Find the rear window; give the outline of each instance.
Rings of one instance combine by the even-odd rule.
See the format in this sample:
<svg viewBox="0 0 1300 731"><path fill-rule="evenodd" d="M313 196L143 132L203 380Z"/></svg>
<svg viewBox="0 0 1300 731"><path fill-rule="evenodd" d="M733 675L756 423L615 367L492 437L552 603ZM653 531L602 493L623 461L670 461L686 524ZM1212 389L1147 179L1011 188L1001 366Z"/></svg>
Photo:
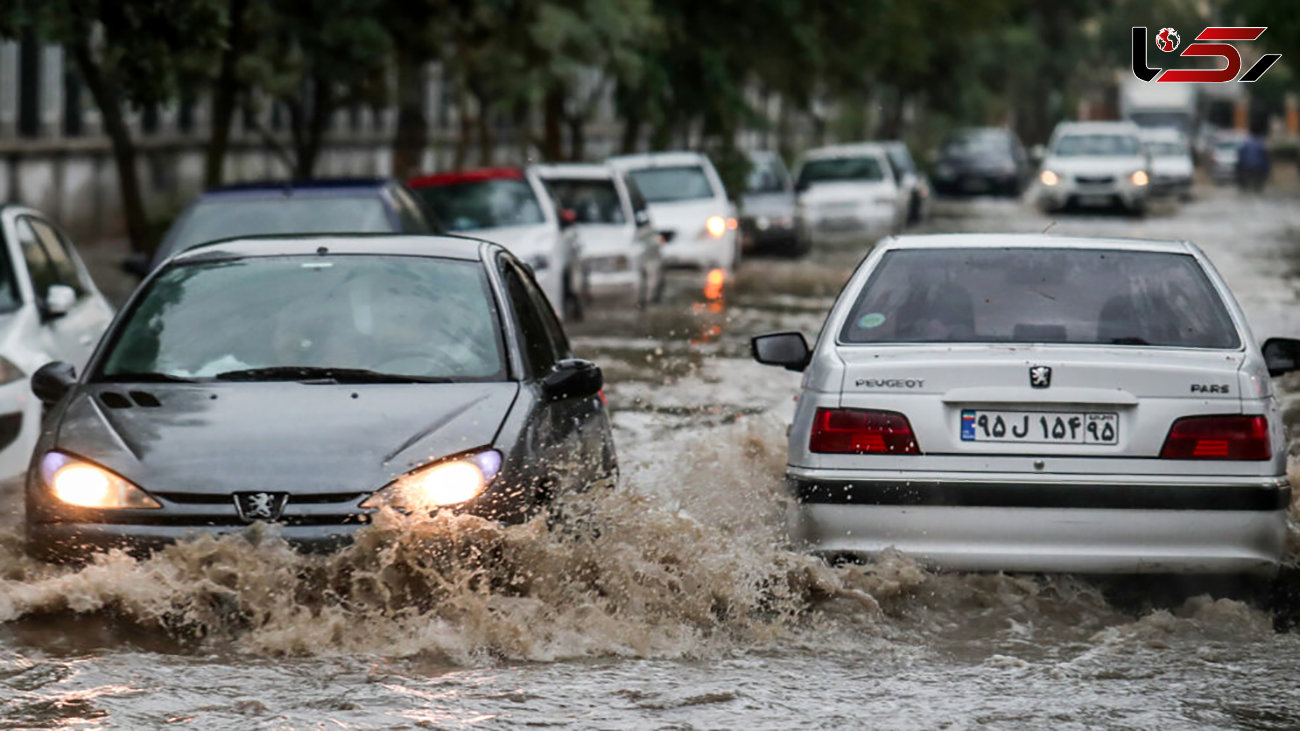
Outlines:
<svg viewBox="0 0 1300 731"><path fill-rule="evenodd" d="M842 157L810 160L806 161L800 169L798 183L801 188L816 183L851 181L884 181L884 174L881 162L877 157Z"/></svg>
<svg viewBox="0 0 1300 731"><path fill-rule="evenodd" d="M416 188L414 192L424 201L448 230L459 232L481 229L542 224L546 220L532 188L526 180L502 178L498 179L479 180Z"/></svg>
<svg viewBox="0 0 1300 731"><path fill-rule="evenodd" d="M188 210L176 223L161 248L163 257L182 252L208 241L234 237L258 235L330 233L385 233L394 231L394 225L383 202L377 193L357 196L323 195L285 195L277 193L265 198L246 198L235 196L201 201Z"/></svg>
<svg viewBox="0 0 1300 731"><path fill-rule="evenodd" d="M646 168L631 170L628 174L636 183L646 200L651 203L655 203L714 198L715 193L706 173L700 165L686 165Z"/></svg>
<svg viewBox="0 0 1300 731"><path fill-rule="evenodd" d="M845 343L1049 343L1154 346L1232 349L1241 343L1227 310L1197 261L1191 255L1133 251L1065 249L988 248L899 250L887 253L869 279L839 337Z"/></svg>

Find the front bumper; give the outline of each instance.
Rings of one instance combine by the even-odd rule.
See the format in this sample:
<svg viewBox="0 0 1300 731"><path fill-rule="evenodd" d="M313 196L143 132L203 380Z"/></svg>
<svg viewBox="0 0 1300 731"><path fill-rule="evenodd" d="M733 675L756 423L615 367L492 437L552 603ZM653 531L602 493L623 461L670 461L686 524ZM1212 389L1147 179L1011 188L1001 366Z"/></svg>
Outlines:
<svg viewBox="0 0 1300 731"><path fill-rule="evenodd" d="M225 525L203 526L89 523L41 523L27 525L26 550L32 557L47 561L70 561L83 560L94 553L120 548L136 556L146 555L178 541L205 535L227 535L240 533L250 529L249 525ZM369 523L323 525L277 525L278 534L291 546L304 552L319 553L334 551L350 543L355 532Z"/></svg>
<svg viewBox="0 0 1300 731"><path fill-rule="evenodd" d="M1062 181L1055 186L1041 186L1040 202L1048 208L1062 208L1070 206L1089 207L1105 207L1117 204L1132 209L1142 206L1151 194L1150 185L1136 186L1114 176L1112 181L1101 183L1082 183L1062 175Z"/></svg>
<svg viewBox="0 0 1300 731"><path fill-rule="evenodd" d="M944 569L983 571L1099 573L1273 573L1284 554L1290 489L1284 478L1222 478L1214 483L1194 482L1076 479L1044 480L1042 475L1016 476L926 475L907 480L851 477L792 469L786 480L796 500L791 508L791 535L797 547L820 554L869 557L892 548Z"/></svg>
<svg viewBox="0 0 1300 731"><path fill-rule="evenodd" d="M851 241L883 237L895 232L899 224L899 215L892 207L874 206L840 214L821 211L807 214L803 220L803 235L810 240L820 242Z"/></svg>
<svg viewBox="0 0 1300 731"><path fill-rule="evenodd" d="M677 236L661 247L661 254L664 267L674 269L689 269L707 272L712 269L723 269L730 272L735 265L736 249L736 231L732 229L725 232L723 236L717 239L706 236L683 239Z"/></svg>

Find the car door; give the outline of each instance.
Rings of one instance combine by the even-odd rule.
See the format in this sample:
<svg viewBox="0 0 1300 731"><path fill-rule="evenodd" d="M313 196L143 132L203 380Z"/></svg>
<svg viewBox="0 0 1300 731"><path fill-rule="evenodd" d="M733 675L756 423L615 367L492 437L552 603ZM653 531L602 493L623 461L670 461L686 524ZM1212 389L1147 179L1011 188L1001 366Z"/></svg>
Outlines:
<svg viewBox="0 0 1300 731"><path fill-rule="evenodd" d="M656 291L662 274L661 238L652 221L646 200L633 179L625 174L619 173L618 178L628 199L627 204L631 211L635 229L634 234L637 247L641 255L642 267L646 272L646 285L652 292Z"/></svg>
<svg viewBox="0 0 1300 731"><path fill-rule="evenodd" d="M41 341L47 353L53 358L70 362L80 367L87 359L112 316L112 312L91 281L83 265L64 237L47 221L33 214L21 214L14 219L14 232L25 262L30 284L42 318ZM45 304L50 290L53 285L64 285L76 294L75 302L66 313L58 315L51 314Z"/></svg>

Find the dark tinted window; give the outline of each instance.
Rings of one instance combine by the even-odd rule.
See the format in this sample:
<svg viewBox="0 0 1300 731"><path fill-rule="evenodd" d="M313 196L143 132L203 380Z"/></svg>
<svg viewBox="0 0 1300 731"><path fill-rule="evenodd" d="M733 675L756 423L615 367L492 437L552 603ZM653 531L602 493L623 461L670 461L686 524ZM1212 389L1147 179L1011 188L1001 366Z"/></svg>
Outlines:
<svg viewBox="0 0 1300 731"><path fill-rule="evenodd" d="M510 303L522 339L523 352L529 370L535 377L548 373L560 356L551 340L551 333L543 318L544 312L530 291L530 285L521 270L502 258L501 269ZM544 309L549 312L549 304Z"/></svg>
<svg viewBox="0 0 1300 731"><path fill-rule="evenodd" d="M159 259L179 253L202 243L219 239L251 235L328 233L358 233L393 232L393 226L386 207L378 193L354 197L335 195L292 195L274 194L265 198L221 197L198 202L177 220L159 252Z"/></svg>
<svg viewBox="0 0 1300 731"><path fill-rule="evenodd" d="M751 160L751 164L746 179L745 193L783 193L786 189L788 176L779 159L772 157L758 157Z"/></svg>
<svg viewBox="0 0 1300 731"><path fill-rule="evenodd" d="M816 183L852 181L882 181L886 179L880 159L874 156L865 156L861 157L842 157L807 160L799 171L799 186L804 187Z"/></svg>
<svg viewBox="0 0 1300 731"><path fill-rule="evenodd" d="M1134 251L1057 249L993 248L985 249L920 249L889 252L872 274L841 333L841 341L853 343L1034 342L1232 348L1239 346L1238 334L1220 298L1196 260L1189 255Z"/></svg>
<svg viewBox="0 0 1300 731"><path fill-rule="evenodd" d="M630 176L626 176L622 179L627 188L631 206L633 211L633 215L637 217L640 223L642 218L648 223L648 204L638 185Z"/></svg>
<svg viewBox="0 0 1300 731"><path fill-rule="evenodd" d="M0 312L7 312L17 309L20 305L22 300L19 291L15 274L14 262L10 260L9 247L0 247L0 287Z"/></svg>
<svg viewBox="0 0 1300 731"><path fill-rule="evenodd" d="M402 227L402 232L406 233L421 234L433 233L434 229L426 218L420 204L406 191L400 187L390 188L390 193L393 199Z"/></svg>
<svg viewBox="0 0 1300 731"><path fill-rule="evenodd" d="M465 231L490 228L540 224L546 221L532 187L523 179L503 178L486 180L462 182L417 188L415 193L420 196L441 222L450 231Z"/></svg>
<svg viewBox="0 0 1300 731"><path fill-rule="evenodd" d="M16 220L17 235L36 297L42 301L47 295L49 287L59 282L52 262L43 244L32 227L29 218L23 217Z"/></svg>
<svg viewBox="0 0 1300 731"><path fill-rule="evenodd" d="M24 219L30 222L33 229L41 241L54 272L55 281L71 288L80 296L85 294L87 290L77 266L73 259L65 239L57 233L55 229L46 222L34 219Z"/></svg>
<svg viewBox="0 0 1300 731"><path fill-rule="evenodd" d="M621 199L612 179L550 179L545 182L560 208L574 210L578 223L611 224L622 224L627 222Z"/></svg>
<svg viewBox="0 0 1300 731"><path fill-rule="evenodd" d="M629 172L629 176L634 180L647 201L651 203L713 198L715 194L704 168L698 165L682 165L636 169Z"/></svg>

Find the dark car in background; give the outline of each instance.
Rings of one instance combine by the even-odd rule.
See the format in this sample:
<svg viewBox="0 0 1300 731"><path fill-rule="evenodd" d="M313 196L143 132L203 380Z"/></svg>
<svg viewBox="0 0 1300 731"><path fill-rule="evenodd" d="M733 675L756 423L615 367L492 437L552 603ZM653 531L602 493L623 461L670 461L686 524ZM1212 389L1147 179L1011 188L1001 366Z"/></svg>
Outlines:
<svg viewBox="0 0 1300 731"><path fill-rule="evenodd" d="M801 256L809 250L808 238L802 236L797 214L796 194L793 180L779 154L769 151L756 151L747 152L750 165L740 203L739 223L743 249L766 253L777 253L789 256Z"/></svg>
<svg viewBox="0 0 1300 731"><path fill-rule="evenodd" d="M276 523L289 543L307 549L333 549L385 507L409 514L450 511L515 523L535 514L561 493L606 483L618 470L598 367L573 357L566 336L527 266L496 244L456 237L342 235L248 238L216 242L178 254L147 278L118 316L79 379L67 363L51 363L33 374L32 389L50 411L25 484L28 552L45 559L78 558L114 546L144 551L193 534L236 532L256 522Z"/></svg>
<svg viewBox="0 0 1300 731"><path fill-rule="evenodd" d="M387 178L339 178L304 181L263 181L239 183L210 189L196 197L173 222L152 257L138 255L124 262L124 270L141 277L174 255L209 241L235 237L283 234L349 233L389 233L428 234L442 231L432 214L400 181Z"/></svg>
<svg viewBox="0 0 1300 731"><path fill-rule="evenodd" d="M932 180L936 192L946 195L989 193L1017 197L1023 190L1032 173L1030 159L1019 139L1011 130L998 127L972 127L959 129L946 138L939 150L935 162Z"/></svg>

